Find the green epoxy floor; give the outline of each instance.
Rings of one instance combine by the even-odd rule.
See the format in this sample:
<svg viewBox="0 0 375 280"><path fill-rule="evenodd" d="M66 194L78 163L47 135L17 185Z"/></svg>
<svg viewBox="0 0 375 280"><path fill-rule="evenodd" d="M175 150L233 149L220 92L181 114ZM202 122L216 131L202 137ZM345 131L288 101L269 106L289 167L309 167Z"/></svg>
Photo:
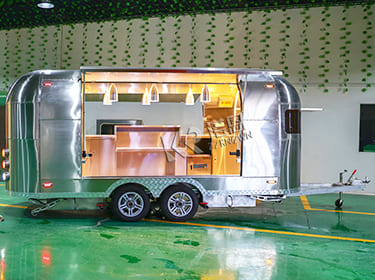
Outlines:
<svg viewBox="0 0 375 280"><path fill-rule="evenodd" d="M281 203L261 203L258 207L250 209L216 209L202 210L187 224L171 224L153 217L149 220L133 223L125 223L115 220L107 213L92 211L81 212L61 211L50 211L35 218L29 218L24 215L25 209L13 207L18 205L27 206L25 199L7 197L4 185L0 185L0 213L6 220L0 224L0 280L11 279L159 279L299 279L375 279L375 213L375 197L356 195L344 195L344 212L328 212L320 210L334 210L333 204L337 197L336 194L313 196L307 197L311 209L305 209L300 198L289 198ZM342 236L348 240L339 240Z"/></svg>

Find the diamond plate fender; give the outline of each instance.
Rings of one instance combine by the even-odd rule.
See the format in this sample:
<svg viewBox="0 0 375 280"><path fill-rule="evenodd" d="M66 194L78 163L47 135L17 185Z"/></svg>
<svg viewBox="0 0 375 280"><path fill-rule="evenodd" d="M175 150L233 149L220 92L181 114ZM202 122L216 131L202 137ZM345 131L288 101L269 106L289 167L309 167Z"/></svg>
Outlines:
<svg viewBox="0 0 375 280"><path fill-rule="evenodd" d="M202 195L204 199L207 194L207 192L200 182L190 178L184 178L174 177L172 178L131 178L121 179L117 181L110 185L110 186L105 193L109 197L112 192L118 187L126 184L133 183L139 184L143 186L150 191L154 198L160 197L161 193L169 186L176 183L187 183L192 185L197 188Z"/></svg>

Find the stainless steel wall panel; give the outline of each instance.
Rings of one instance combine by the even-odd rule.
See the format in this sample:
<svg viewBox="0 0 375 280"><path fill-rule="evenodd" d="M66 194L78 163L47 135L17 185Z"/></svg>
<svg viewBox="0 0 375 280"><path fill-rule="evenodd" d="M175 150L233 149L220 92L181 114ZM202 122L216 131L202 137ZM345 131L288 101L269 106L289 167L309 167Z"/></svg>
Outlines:
<svg viewBox="0 0 375 280"><path fill-rule="evenodd" d="M266 88L267 81L259 82L248 81L246 87L243 110L243 120L278 120L279 116L278 105L278 97L275 88Z"/></svg>
<svg viewBox="0 0 375 280"><path fill-rule="evenodd" d="M242 176L247 177L272 176L280 177L280 146L279 109L279 98L275 89L274 80L269 77L263 77L264 75L257 77L252 76L247 78L247 82L243 110L243 135L251 135L251 138L244 139L242 157ZM266 85L274 85L270 89Z"/></svg>
<svg viewBox="0 0 375 280"><path fill-rule="evenodd" d="M281 161L280 166L281 170L280 179L280 189L286 190L290 192L300 191L300 181L301 159L301 133L286 133L286 127L285 112L291 109L296 110L300 110L301 105L300 103L300 99L297 92L292 85L291 85L284 79L278 76L275 82L280 102L280 123L281 151L280 157Z"/></svg>
<svg viewBox="0 0 375 280"><path fill-rule="evenodd" d="M298 94L294 87L287 81L283 78L278 76L275 80L276 89L277 89L279 97L279 102L282 104L289 104L292 106L297 106L297 108L300 108L300 99Z"/></svg>
<svg viewBox="0 0 375 280"><path fill-rule="evenodd" d="M40 77L41 79L40 73L36 71L26 74L18 79L14 84L10 87L6 102L9 103L28 103L26 102L36 103L38 99L39 95L39 89Z"/></svg>
<svg viewBox="0 0 375 280"><path fill-rule="evenodd" d="M40 125L41 137L40 141L41 145L41 179L77 179L81 177L81 120L41 120Z"/></svg>
<svg viewBox="0 0 375 280"><path fill-rule="evenodd" d="M35 139L39 138L38 113L39 103L34 103L29 102L25 103L7 103L7 115L8 113L7 122L7 137L10 139Z"/></svg>
<svg viewBox="0 0 375 280"><path fill-rule="evenodd" d="M278 183L274 184L268 184L267 181L270 180L277 180L277 177L253 177L219 176L211 177L199 178L198 177L193 179L197 181L204 187L208 194L219 194L226 195L231 194L238 195L242 195L249 194L247 195L264 194L279 194L279 187Z"/></svg>
<svg viewBox="0 0 375 280"><path fill-rule="evenodd" d="M81 119L81 102L82 98L81 93L81 82L77 79L59 79L61 80L53 79L48 77L41 81L40 109L40 119ZM50 82L53 84L50 86L43 86L44 82Z"/></svg>
<svg viewBox="0 0 375 280"><path fill-rule="evenodd" d="M13 192L35 193L39 192L39 141L32 139L15 139L11 140L8 140L8 146L11 152L10 155L10 180L7 184L8 191L12 193Z"/></svg>
<svg viewBox="0 0 375 280"><path fill-rule="evenodd" d="M300 189L300 174L301 158L300 154L301 142L299 135L290 135L287 139L282 141L281 167L282 171L280 175L280 189L287 189L289 192L293 189Z"/></svg>
<svg viewBox="0 0 375 280"><path fill-rule="evenodd" d="M244 141L243 150L243 155L242 176L247 177L272 176L280 176L280 160L279 131L279 125L278 121L245 121L243 123L243 128L246 133L251 133L252 138Z"/></svg>

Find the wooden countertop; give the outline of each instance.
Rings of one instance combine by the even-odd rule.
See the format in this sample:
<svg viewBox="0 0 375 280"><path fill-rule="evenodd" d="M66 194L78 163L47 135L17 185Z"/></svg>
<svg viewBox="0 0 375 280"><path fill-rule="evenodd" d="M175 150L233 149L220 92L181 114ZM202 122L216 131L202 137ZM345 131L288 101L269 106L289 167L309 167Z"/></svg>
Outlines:
<svg viewBox="0 0 375 280"><path fill-rule="evenodd" d="M120 126L115 126L115 131L118 132L165 132L179 132L181 127L179 126L158 126L142 125L138 125L124 126L118 125Z"/></svg>

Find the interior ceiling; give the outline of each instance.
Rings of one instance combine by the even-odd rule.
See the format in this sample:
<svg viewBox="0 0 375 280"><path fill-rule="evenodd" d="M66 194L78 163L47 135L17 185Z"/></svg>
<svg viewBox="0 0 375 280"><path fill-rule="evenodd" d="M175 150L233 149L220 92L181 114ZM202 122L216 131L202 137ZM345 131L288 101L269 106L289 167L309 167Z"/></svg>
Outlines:
<svg viewBox="0 0 375 280"><path fill-rule="evenodd" d="M346 0L258 0L164 0L130 0L126 1L122 0L49 0L56 6L52 9L42 9L37 7L39 0L2 0L0 4L1 15L0 20L0 30L53 25L105 21L110 20L174 15L183 14L214 12L232 11L254 9L273 9L302 7L346 5L369 4L373 4L375 0L360 1Z"/></svg>

